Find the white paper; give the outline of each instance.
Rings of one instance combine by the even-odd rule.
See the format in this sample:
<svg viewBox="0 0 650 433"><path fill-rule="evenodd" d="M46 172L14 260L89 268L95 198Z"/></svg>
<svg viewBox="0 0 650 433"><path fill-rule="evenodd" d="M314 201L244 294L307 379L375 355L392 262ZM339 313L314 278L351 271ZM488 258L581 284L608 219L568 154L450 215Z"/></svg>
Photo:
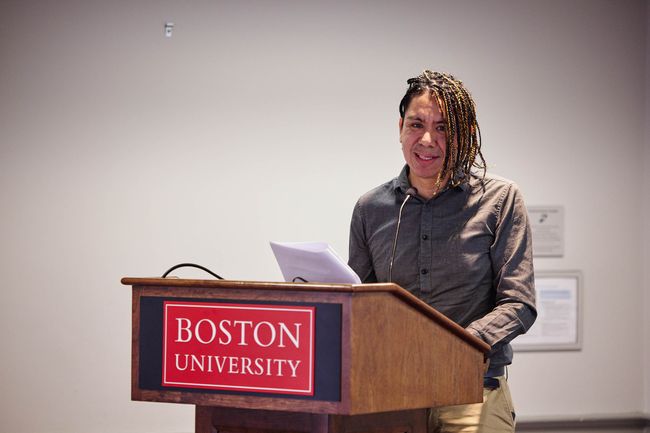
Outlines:
<svg viewBox="0 0 650 433"><path fill-rule="evenodd" d="M272 242L270 244L283 275L285 281L289 282L306 280L307 282L361 284L359 276L339 257L330 245L324 242Z"/></svg>

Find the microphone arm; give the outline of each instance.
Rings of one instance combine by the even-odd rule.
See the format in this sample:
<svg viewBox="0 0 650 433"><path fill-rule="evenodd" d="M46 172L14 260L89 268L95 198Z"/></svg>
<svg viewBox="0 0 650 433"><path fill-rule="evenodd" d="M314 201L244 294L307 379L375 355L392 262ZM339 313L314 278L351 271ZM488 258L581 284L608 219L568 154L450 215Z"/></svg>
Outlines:
<svg viewBox="0 0 650 433"><path fill-rule="evenodd" d="M388 281L392 283L392 272L395 256L398 238L401 222L402 212L405 205L409 199L413 196L417 195L417 189L410 187L406 192L406 196L400 207L399 211L397 224L395 236L394 241L392 248L392 252L391 257L389 264L389 276Z"/></svg>

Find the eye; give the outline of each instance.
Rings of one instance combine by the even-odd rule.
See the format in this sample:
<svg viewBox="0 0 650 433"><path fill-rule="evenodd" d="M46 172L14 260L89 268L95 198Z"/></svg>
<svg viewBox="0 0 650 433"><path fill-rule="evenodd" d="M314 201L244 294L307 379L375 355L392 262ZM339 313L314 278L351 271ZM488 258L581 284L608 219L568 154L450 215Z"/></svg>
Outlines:
<svg viewBox="0 0 650 433"><path fill-rule="evenodd" d="M418 122L412 122L409 126L416 129L422 128L422 123Z"/></svg>
<svg viewBox="0 0 650 433"><path fill-rule="evenodd" d="M441 132L445 132L446 130L446 125L444 124L440 124L436 126L436 131Z"/></svg>

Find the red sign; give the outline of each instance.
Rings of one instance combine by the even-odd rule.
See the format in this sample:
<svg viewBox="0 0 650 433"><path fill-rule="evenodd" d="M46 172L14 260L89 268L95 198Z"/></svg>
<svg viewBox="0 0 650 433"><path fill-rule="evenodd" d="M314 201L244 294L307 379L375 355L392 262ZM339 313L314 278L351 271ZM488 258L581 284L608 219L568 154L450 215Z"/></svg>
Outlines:
<svg viewBox="0 0 650 433"><path fill-rule="evenodd" d="M314 323L315 307L247 304L236 304L164 301L163 375L162 386L285 394L313 395L314 359Z"/></svg>

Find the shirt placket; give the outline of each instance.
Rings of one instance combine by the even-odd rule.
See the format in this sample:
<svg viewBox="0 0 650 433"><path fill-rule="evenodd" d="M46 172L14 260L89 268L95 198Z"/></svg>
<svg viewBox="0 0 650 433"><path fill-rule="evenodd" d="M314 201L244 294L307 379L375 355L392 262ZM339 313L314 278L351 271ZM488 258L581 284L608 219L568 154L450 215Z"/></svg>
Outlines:
<svg viewBox="0 0 650 433"><path fill-rule="evenodd" d="M430 267L432 262L432 244L431 239L433 203L430 199L422 205L422 210L420 218L419 261L418 259L419 282L420 282L419 287L422 292L431 292L432 288Z"/></svg>

